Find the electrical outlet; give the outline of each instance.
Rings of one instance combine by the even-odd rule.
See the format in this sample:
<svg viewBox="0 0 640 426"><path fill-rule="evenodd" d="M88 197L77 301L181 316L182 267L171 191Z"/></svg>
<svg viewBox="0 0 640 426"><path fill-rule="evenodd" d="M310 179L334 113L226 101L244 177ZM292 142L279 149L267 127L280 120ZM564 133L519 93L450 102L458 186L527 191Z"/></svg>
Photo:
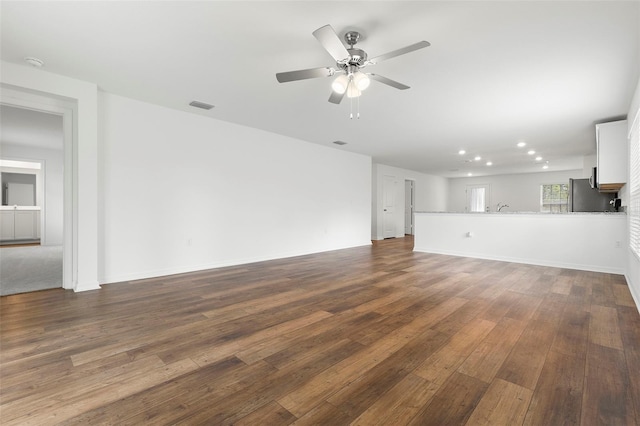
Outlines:
<svg viewBox="0 0 640 426"><path fill-rule="evenodd" d="M616 249L617 248L621 248L621 241L617 240L619 241L615 241L614 245Z"/></svg>

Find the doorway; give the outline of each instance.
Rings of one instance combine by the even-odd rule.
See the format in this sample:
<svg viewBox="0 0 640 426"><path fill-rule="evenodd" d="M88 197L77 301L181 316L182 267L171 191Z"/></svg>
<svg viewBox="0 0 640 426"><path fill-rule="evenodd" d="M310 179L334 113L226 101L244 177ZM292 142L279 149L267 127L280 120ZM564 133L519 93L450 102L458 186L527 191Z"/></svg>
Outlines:
<svg viewBox="0 0 640 426"><path fill-rule="evenodd" d="M490 185L486 184L479 185L466 185L466 205L465 210L468 212L488 212L490 204Z"/></svg>
<svg viewBox="0 0 640 426"><path fill-rule="evenodd" d="M395 211L396 189L396 184L397 180L395 176L385 175L383 183L383 238L394 238L396 235Z"/></svg>
<svg viewBox="0 0 640 426"><path fill-rule="evenodd" d="M3 129L0 145L2 150L0 169L2 173L2 228L3 232L0 244L1 256L0 267L3 279L0 288L0 296L60 287L71 288L71 276L65 263L65 209L65 114L31 106L8 103L4 99L0 106L0 125Z"/></svg>
<svg viewBox="0 0 640 426"><path fill-rule="evenodd" d="M414 224L413 220L414 216L414 186L415 184L413 180L405 180L405 200L404 217L404 221L405 235L414 235Z"/></svg>

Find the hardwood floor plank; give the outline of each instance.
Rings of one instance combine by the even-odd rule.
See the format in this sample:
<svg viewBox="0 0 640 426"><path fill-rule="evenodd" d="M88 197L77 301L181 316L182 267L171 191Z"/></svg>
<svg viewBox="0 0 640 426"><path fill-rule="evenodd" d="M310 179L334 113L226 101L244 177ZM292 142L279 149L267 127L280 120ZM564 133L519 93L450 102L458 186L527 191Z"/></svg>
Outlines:
<svg viewBox="0 0 640 426"><path fill-rule="evenodd" d="M161 367L145 373L126 378L121 381L106 384L100 388L69 399L65 397L65 401L38 407L38 414L29 413L6 423L8 425L30 425L49 424L64 421L86 411L90 410L107 402L111 402L172 379L188 372L196 370L198 366L192 361L187 359L179 362Z"/></svg>
<svg viewBox="0 0 640 426"><path fill-rule="evenodd" d="M253 412L233 423L235 426L253 426L258 424L266 426L277 426L288 425L298 419L276 402L273 401L268 404Z"/></svg>
<svg viewBox="0 0 640 426"><path fill-rule="evenodd" d="M346 339L351 341L349 336L355 331L378 319L378 315L374 313L369 313L365 314L352 312L349 315L346 311L333 316L322 323L317 323L297 330L291 333L305 333L300 335L299 338L293 340L290 345L273 349L279 349L265 358L268 363L279 369L283 369L287 368L292 364L305 357L316 348ZM268 346L272 340L268 340L263 343ZM359 344L361 348L365 346ZM239 354L243 354L242 350Z"/></svg>
<svg viewBox="0 0 640 426"><path fill-rule="evenodd" d="M634 307L618 306L618 316L627 367L629 373L630 387L634 403L636 419L640 424L640 374L636 374L640 369L640 315L638 315L638 310Z"/></svg>
<svg viewBox="0 0 640 426"><path fill-rule="evenodd" d="M580 425L585 367L585 358L573 356L551 350L548 354L526 415L524 425L530 426L539 425Z"/></svg>
<svg viewBox="0 0 640 426"><path fill-rule="evenodd" d="M292 425L299 426L315 426L327 424L328 425L346 425L350 423L346 414L338 410L334 406L327 402L321 401L317 406L296 421L292 423ZM328 424L327 419L332 419Z"/></svg>
<svg viewBox="0 0 640 426"><path fill-rule="evenodd" d="M453 335L459 331L460 329L476 319L480 313L485 311L488 307L490 303L488 300L479 298L477 299L472 299L460 308L432 326L431 328L447 335Z"/></svg>
<svg viewBox="0 0 640 426"><path fill-rule="evenodd" d="M430 401L440 387L440 385L435 384L413 374L408 374L392 388L379 398L368 408L353 421L350 425L359 426L367 426L397 424L407 424L418 412L423 407Z"/></svg>
<svg viewBox="0 0 640 426"><path fill-rule="evenodd" d="M247 366L227 369L217 377L213 377L210 381L201 380L193 383L191 373L177 379L178 383L178 390L173 398L158 404L154 404L141 410L123 411L123 419L116 417L117 421L112 421L118 412L115 408L121 407L118 400L113 406L114 410L109 406L104 407L105 411L102 417L106 419L105 424L129 425L134 426L144 424L176 424L177 420L191 415L209 410L229 395L247 388L275 371L273 367L263 361ZM155 388L133 395L128 402L136 408L143 404L148 396L152 399L155 395ZM204 370L206 375L210 368L216 368L219 362L202 368L195 373ZM78 424L88 424L85 422L78 422Z"/></svg>
<svg viewBox="0 0 640 426"><path fill-rule="evenodd" d="M615 425L613 424L628 425L638 424L632 398L629 380L629 376L633 374L637 375L639 371L633 372L628 371L623 351L612 348L590 343L587 356L586 369L585 387L582 405L582 424Z"/></svg>
<svg viewBox="0 0 640 426"><path fill-rule="evenodd" d="M214 393L210 388L210 383L216 383L216 388L224 388L237 381L237 377L242 374L250 376L249 370L267 367L267 371L273 371L273 368L265 364L261 366L247 366L235 357L231 357L217 363L188 373L169 381L133 394L115 401L103 404L91 410L85 412L66 421L67 425L110 424L122 424L132 417L141 414L154 412L155 407L170 403L174 399L188 393L191 398L196 399L205 395L212 398ZM158 420L152 415L147 415L146 422Z"/></svg>
<svg viewBox="0 0 640 426"><path fill-rule="evenodd" d="M433 354L417 367L413 372L418 376L437 384L443 384L465 360L476 347L494 328L496 324L490 321L480 320L479 321L470 323L458 332L439 350Z"/></svg>
<svg viewBox="0 0 640 426"><path fill-rule="evenodd" d="M480 318L497 323L505 316L522 295L511 291L504 291L498 295L484 312L480 314Z"/></svg>
<svg viewBox="0 0 640 426"><path fill-rule="evenodd" d="M548 353L550 347L554 339L557 329L557 324L546 321L531 321L523 331L517 342L497 373L496 377L528 389L534 390Z"/></svg>
<svg viewBox="0 0 640 426"><path fill-rule="evenodd" d="M128 363L85 377L76 370L56 381L47 382L40 387L37 398L27 398L15 399L2 405L3 419L9 420L26 416L37 407L55 401L67 400L80 397L84 394L98 390L104 387L106 383L121 380L163 368L165 364L157 357L149 357Z"/></svg>
<svg viewBox="0 0 640 426"><path fill-rule="evenodd" d="M523 423L533 392L533 391L509 382L498 379L492 382L468 420L466 424L470 426L497 425L518 425Z"/></svg>
<svg viewBox="0 0 640 426"><path fill-rule="evenodd" d="M432 353L438 350L447 340L447 336L430 329L426 329L396 352L370 370L366 376L359 377L329 397L327 401L340 410L348 414L350 419L354 419L370 406L384 394L402 380Z"/></svg>
<svg viewBox="0 0 640 426"><path fill-rule="evenodd" d="M428 311L422 316L372 344L362 353L345 360L320 374L300 388L278 400L281 405L299 418L316 405L318 399L328 397L352 381L361 374L365 373L400 349L409 341L419 335L424 328L442 318L449 312L463 305L467 300L453 298L433 309Z"/></svg>
<svg viewBox="0 0 640 426"><path fill-rule="evenodd" d="M554 279L550 291L554 293L568 296L571 290L573 278L569 276L559 276Z"/></svg>
<svg viewBox="0 0 640 426"><path fill-rule="evenodd" d="M514 320L510 318L506 317L501 320L481 342L459 367L458 371L469 376L474 377L489 383L491 382L516 343L526 325L526 322Z"/></svg>
<svg viewBox="0 0 640 426"><path fill-rule="evenodd" d="M591 301L592 305L596 305L610 307L616 307L616 299L613 290L612 286L605 276L598 280L599 277L595 277L597 278L591 283L592 287Z"/></svg>
<svg viewBox="0 0 640 426"><path fill-rule="evenodd" d="M177 421L189 424L232 424L236 421L262 407L272 401L278 402L283 396L289 394L303 384L315 379L329 369L340 364L343 360L351 358L363 350L362 346L347 339L345 339L327 346L320 346L315 348L304 357L291 364L285 369L278 370L233 393L227 395L221 399L213 406L210 401L204 401L208 405L179 418ZM288 412L292 411L280 403ZM318 401L313 401L312 406L316 405Z"/></svg>
<svg viewBox="0 0 640 426"><path fill-rule="evenodd" d="M568 295L562 295L554 293L548 293L544 298L531 318L534 321L545 321L557 324L561 318L567 301Z"/></svg>
<svg viewBox="0 0 640 426"><path fill-rule="evenodd" d="M104 285L101 290L79 293L60 289L0 297L0 412L2 424L132 425L149 424L356 424L367 425L492 424L527 425L640 423L640 317L623 276L573 270L413 252L413 238L376 241L372 245L218 269Z"/></svg>
<svg viewBox="0 0 640 426"><path fill-rule="evenodd" d="M622 350L623 348L618 322L617 312L616 308L611 308L598 305L591 305L591 318L589 328L589 341L595 344L610 347L616 349Z"/></svg>
<svg viewBox="0 0 640 426"><path fill-rule="evenodd" d="M572 303L568 301L563 312L559 323L559 327L551 349L569 356L574 356L583 359L585 358L588 339L590 316L589 312L585 311L583 305Z"/></svg>
<svg viewBox="0 0 640 426"><path fill-rule="evenodd" d="M458 372L454 372L444 384L436 393L426 406L419 411L408 424L425 426L434 425L464 425L472 414L488 387L488 384L480 380L470 377Z"/></svg>
<svg viewBox="0 0 640 426"><path fill-rule="evenodd" d="M612 284L612 290L615 300L616 305L623 306L631 307L635 308L636 306L628 287L625 282L625 284Z"/></svg>
<svg viewBox="0 0 640 426"><path fill-rule="evenodd" d="M233 339L225 343L214 345L211 349L207 349L198 353L192 358L198 365L202 366L216 362L244 349L263 341L267 340L284 333L304 327L312 323L331 316L329 312L319 311L306 316L282 323L259 331L250 335L239 338Z"/></svg>

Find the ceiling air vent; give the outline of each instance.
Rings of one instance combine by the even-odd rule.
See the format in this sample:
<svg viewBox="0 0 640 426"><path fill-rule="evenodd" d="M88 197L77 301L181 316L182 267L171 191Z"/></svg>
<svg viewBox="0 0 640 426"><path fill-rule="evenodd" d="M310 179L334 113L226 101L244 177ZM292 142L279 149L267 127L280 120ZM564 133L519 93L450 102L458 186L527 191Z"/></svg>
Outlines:
<svg viewBox="0 0 640 426"><path fill-rule="evenodd" d="M209 110L215 107L213 105L198 101L193 101L188 104L191 106L202 109Z"/></svg>
<svg viewBox="0 0 640 426"><path fill-rule="evenodd" d="M347 143L348 142L340 141L339 140L337 141L332 142L337 145L346 145Z"/></svg>

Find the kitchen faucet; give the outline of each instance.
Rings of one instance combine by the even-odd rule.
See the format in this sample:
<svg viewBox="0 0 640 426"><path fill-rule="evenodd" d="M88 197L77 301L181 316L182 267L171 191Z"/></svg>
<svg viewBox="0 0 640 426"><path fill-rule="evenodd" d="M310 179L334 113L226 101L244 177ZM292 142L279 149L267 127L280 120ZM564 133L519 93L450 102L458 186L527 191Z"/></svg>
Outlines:
<svg viewBox="0 0 640 426"><path fill-rule="evenodd" d="M509 205L505 204L498 203L497 206L497 211L500 212L502 208L507 207L509 207Z"/></svg>

